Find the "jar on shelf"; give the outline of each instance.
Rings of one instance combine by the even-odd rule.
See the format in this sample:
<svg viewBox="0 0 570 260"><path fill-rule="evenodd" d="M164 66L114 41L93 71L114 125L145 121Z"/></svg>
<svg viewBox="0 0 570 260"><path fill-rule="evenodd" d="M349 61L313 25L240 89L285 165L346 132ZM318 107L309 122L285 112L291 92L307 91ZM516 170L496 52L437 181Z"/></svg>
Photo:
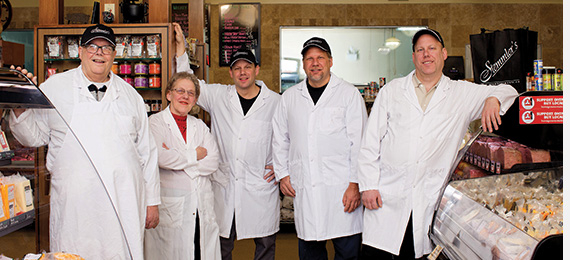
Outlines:
<svg viewBox="0 0 570 260"><path fill-rule="evenodd" d="M159 75L150 75L148 81L149 88L160 88L161 86L161 79Z"/></svg>
<svg viewBox="0 0 570 260"><path fill-rule="evenodd" d="M149 71L149 68L147 63L141 61L136 63L135 63L134 67L135 73L135 75L148 75Z"/></svg>
<svg viewBox="0 0 570 260"><path fill-rule="evenodd" d="M128 75L124 75L123 77L122 75L122 79L126 82L132 86L134 86L134 82L133 78Z"/></svg>
<svg viewBox="0 0 570 260"><path fill-rule="evenodd" d="M124 61L121 65L120 63L119 71L120 69L119 73L123 75L130 75L132 72L132 68L131 64L127 61Z"/></svg>
<svg viewBox="0 0 570 260"><path fill-rule="evenodd" d="M161 73L161 64L159 62L155 61L154 61L149 64L148 73L152 75L157 75Z"/></svg>
<svg viewBox="0 0 570 260"><path fill-rule="evenodd" d="M145 76L141 75L134 77L134 84L135 88L148 88L148 78Z"/></svg>
<svg viewBox="0 0 570 260"><path fill-rule="evenodd" d="M119 66L118 62L114 61L116 62L113 62L111 69L111 70L113 73L118 75L119 73Z"/></svg>

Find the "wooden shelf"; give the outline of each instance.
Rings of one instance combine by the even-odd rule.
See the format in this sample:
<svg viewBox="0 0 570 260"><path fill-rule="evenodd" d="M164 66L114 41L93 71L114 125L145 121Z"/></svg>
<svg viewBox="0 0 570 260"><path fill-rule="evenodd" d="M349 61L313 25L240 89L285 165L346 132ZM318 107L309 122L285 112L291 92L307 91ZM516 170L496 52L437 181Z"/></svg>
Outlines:
<svg viewBox="0 0 570 260"><path fill-rule="evenodd" d="M22 214L1 222L0 223L0 236L3 236L20 229L33 223L35 218L35 210L31 210Z"/></svg>
<svg viewBox="0 0 570 260"><path fill-rule="evenodd" d="M145 57L133 58L115 58L115 61L120 62L128 61L161 62L161 68L160 81L161 88L137 88L137 90L145 90L140 93L144 99L161 99L164 105L166 101L164 90L171 73L174 59L174 37L172 37L173 29L171 24L167 23L158 23L154 24L148 23L140 24L109 24L113 29L116 35L160 35L161 40L160 53L160 58L149 58ZM57 68L57 72L60 72L77 67L80 61L79 59L67 58L66 54L61 58L44 58L46 54L45 45L48 36L81 36L83 32L88 25L78 24L72 24L70 25L36 26L35 30L34 41L35 45L36 73L40 84L44 81L46 74L46 67L48 63L53 67ZM154 91L145 91L148 90L163 90L158 93ZM64 50L66 44L64 40Z"/></svg>

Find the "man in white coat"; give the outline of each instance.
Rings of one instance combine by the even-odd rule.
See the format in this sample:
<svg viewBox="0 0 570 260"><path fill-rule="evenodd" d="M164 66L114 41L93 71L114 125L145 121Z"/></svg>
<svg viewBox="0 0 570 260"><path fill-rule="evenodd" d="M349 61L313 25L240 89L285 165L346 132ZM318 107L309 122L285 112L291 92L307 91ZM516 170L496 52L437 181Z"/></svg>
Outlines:
<svg viewBox="0 0 570 260"><path fill-rule="evenodd" d="M516 90L509 85L488 86L452 80L442 74L447 52L440 34L433 29L422 29L416 33L412 40L413 46L412 58L416 69L406 77L395 79L381 89L372 108L363 138L358 165L358 176L364 207L365 205L362 259L413 259L423 257L432 250L428 233L439 192L454 161L469 123L477 118L481 118L483 129L491 132L501 124L500 116L511 106L517 94Z"/></svg>
<svg viewBox="0 0 570 260"><path fill-rule="evenodd" d="M279 191L274 179L271 146L272 135L271 122L276 106L280 98L279 94L272 91L261 81L255 80L260 68L253 53L249 50L240 50L231 55L229 73L235 85L208 84L201 79L200 84L201 94L198 100L198 105L207 111L212 118L211 129L218 143L221 156L219 170L213 176L213 185L215 197L215 210L220 232L222 259L226 260L231 259L235 238L239 240L253 238L256 246L254 259L274 259L276 234L279 229L280 206ZM177 49L177 71L191 71L184 48ZM177 43L184 43L184 37L179 26L175 24Z"/></svg>
<svg viewBox="0 0 570 260"><path fill-rule="evenodd" d="M115 36L111 28L103 25L94 25L86 29L81 39L80 55L81 65L77 68L52 76L40 86L57 110L28 109L24 111L20 109L14 110L10 119L10 126L17 140L24 145L34 147L49 145L45 167L52 173L50 199L50 251L55 252L63 251L77 254L86 259L143 259L143 240L144 228L154 228L158 223L158 206L160 199L156 146L149 130L147 113L142 97L127 83L110 71L115 55Z"/></svg>
<svg viewBox="0 0 570 260"><path fill-rule="evenodd" d="M361 243L362 221L362 209L360 202L359 183L357 177L357 160L362 133L367 117L363 98L355 86L337 77L329 71L333 63L330 46L323 38L313 37L304 43L302 51L303 59L303 67L307 75L307 79L285 91L275 113L273 121L274 138L273 142L275 174L280 181L281 190L286 195L294 197L294 211L296 231L299 238L299 256L301 260L327 259L326 240L332 240L335 248L335 259L357 259Z"/></svg>

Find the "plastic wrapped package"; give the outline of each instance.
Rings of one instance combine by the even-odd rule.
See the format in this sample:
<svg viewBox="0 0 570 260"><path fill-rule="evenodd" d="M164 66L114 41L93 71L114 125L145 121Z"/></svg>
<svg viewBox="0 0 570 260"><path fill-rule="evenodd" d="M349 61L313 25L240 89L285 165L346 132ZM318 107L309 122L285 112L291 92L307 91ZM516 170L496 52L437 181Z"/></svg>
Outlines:
<svg viewBox="0 0 570 260"><path fill-rule="evenodd" d="M59 252L56 252L52 253L32 254L27 254L24 258L23 260L83 260L85 259L80 256L75 254Z"/></svg>
<svg viewBox="0 0 570 260"><path fill-rule="evenodd" d="M116 58L126 58L131 56L131 52L130 37L129 35L122 35L120 36L116 36L116 48L115 46L116 52Z"/></svg>
<svg viewBox="0 0 570 260"><path fill-rule="evenodd" d="M160 58L161 54L160 49L161 51L161 40L160 35L156 34L157 35L148 35L146 36L147 50L147 57L150 58Z"/></svg>
<svg viewBox="0 0 570 260"><path fill-rule="evenodd" d="M145 36L132 36L131 39L131 45L130 43L131 49L130 56L127 57L134 58L144 58L145 44Z"/></svg>
<svg viewBox="0 0 570 260"><path fill-rule="evenodd" d="M69 36L68 36L66 40L67 42L67 49L68 57L72 59L76 59L79 58L79 37Z"/></svg>
<svg viewBox="0 0 570 260"><path fill-rule="evenodd" d="M47 52L49 58L58 59L64 58L63 57L63 48L64 36L47 36L46 45L46 54Z"/></svg>

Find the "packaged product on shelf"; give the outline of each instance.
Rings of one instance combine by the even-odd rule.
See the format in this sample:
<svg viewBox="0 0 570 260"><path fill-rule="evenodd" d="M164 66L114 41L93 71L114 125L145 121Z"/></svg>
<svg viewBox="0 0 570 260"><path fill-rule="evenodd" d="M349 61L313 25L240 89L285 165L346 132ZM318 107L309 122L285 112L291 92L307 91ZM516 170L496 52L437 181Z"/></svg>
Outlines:
<svg viewBox="0 0 570 260"><path fill-rule="evenodd" d="M2 182L4 181L0 181L3 184L0 184L0 192L2 196L3 205L4 211L5 216L9 218L15 217L17 213L21 212L18 210L15 199L15 185L13 184L7 184Z"/></svg>
<svg viewBox="0 0 570 260"><path fill-rule="evenodd" d="M111 69L111 71L115 74L119 74L119 66L118 62L114 61L116 62L113 62Z"/></svg>
<svg viewBox="0 0 570 260"><path fill-rule="evenodd" d="M143 58L144 53L145 37L143 36L132 36L131 39L131 49L130 58Z"/></svg>
<svg viewBox="0 0 570 260"><path fill-rule="evenodd" d="M62 44L64 40L64 36L47 36L47 44L46 49L49 58L63 58L63 48Z"/></svg>
<svg viewBox="0 0 570 260"><path fill-rule="evenodd" d="M17 212L16 215L30 211L34 208L33 202L33 198L31 185L29 180L23 176L18 174L7 176L2 178L2 182L8 184L14 184L14 194L16 205L20 212Z"/></svg>
<svg viewBox="0 0 570 260"><path fill-rule="evenodd" d="M124 75L123 77L122 75L122 79L126 82L128 83L132 86L134 86L134 83L133 78L128 75Z"/></svg>
<svg viewBox="0 0 570 260"><path fill-rule="evenodd" d="M160 76L156 75L151 75L153 76L149 76L149 87L152 88L160 88L161 86L161 80Z"/></svg>
<svg viewBox="0 0 570 260"><path fill-rule="evenodd" d="M135 75L148 75L149 67L148 69L148 64L144 62L140 61L140 62L135 63L134 67Z"/></svg>
<svg viewBox="0 0 570 260"><path fill-rule="evenodd" d="M159 33L155 35L148 35L146 36L147 48L147 57L150 58L159 58L160 56L161 41Z"/></svg>
<svg viewBox="0 0 570 260"><path fill-rule="evenodd" d="M563 70L559 68L557 68L555 73L554 76L554 90L558 91L562 91L563 89L562 84Z"/></svg>
<svg viewBox="0 0 570 260"><path fill-rule="evenodd" d="M127 61L124 61L119 67L119 73L123 75L130 75L132 72L132 68L131 64Z"/></svg>
<svg viewBox="0 0 570 260"><path fill-rule="evenodd" d="M142 76L142 75L140 76L136 76L134 80L134 84L135 88L148 88L148 78L146 76Z"/></svg>
<svg viewBox="0 0 570 260"><path fill-rule="evenodd" d="M161 73L161 64L158 62L154 61L149 64L149 74L153 75L157 75Z"/></svg>
<svg viewBox="0 0 570 260"><path fill-rule="evenodd" d="M68 57L72 59L79 58L79 39L78 37L68 36L67 39L67 43Z"/></svg>
<svg viewBox="0 0 570 260"><path fill-rule="evenodd" d="M6 212L4 204L4 199L1 192L0 193L0 222L4 221L8 219L8 214L6 214ZM0 188L2 185L3 184L0 184Z"/></svg>
<svg viewBox="0 0 570 260"><path fill-rule="evenodd" d="M0 152L5 151L11 150L10 149L9 144L8 144L6 136L4 132L0 130Z"/></svg>
<svg viewBox="0 0 570 260"><path fill-rule="evenodd" d="M116 46L115 48L117 53L116 54L116 58L126 58L130 56L130 36L128 35L123 35L121 36L116 36Z"/></svg>

